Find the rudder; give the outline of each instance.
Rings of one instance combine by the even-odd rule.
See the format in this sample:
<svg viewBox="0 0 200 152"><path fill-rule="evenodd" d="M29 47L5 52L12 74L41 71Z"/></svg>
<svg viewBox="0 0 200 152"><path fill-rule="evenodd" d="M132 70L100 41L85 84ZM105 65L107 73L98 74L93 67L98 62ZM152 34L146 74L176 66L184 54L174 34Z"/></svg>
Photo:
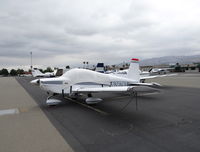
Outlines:
<svg viewBox="0 0 200 152"><path fill-rule="evenodd" d="M132 58L131 61L128 72L127 77L130 79L136 80L138 83L140 80L139 65L139 59L135 58Z"/></svg>

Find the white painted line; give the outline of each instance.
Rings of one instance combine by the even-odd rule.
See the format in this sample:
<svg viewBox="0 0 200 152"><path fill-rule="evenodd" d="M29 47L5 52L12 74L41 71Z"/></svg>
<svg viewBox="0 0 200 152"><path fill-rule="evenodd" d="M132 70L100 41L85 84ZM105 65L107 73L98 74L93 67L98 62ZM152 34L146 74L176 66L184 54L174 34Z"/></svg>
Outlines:
<svg viewBox="0 0 200 152"><path fill-rule="evenodd" d="M19 113L19 111L16 107L15 109L12 109L0 110L0 116L6 115L17 114Z"/></svg>

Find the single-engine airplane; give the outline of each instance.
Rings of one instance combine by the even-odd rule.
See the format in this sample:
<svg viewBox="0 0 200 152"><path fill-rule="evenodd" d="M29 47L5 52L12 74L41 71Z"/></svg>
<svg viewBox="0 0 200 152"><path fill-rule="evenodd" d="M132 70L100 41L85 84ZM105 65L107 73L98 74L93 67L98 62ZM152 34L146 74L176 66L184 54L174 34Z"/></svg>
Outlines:
<svg viewBox="0 0 200 152"><path fill-rule="evenodd" d="M127 75L127 77L122 77L111 74L106 74L93 71L85 69L77 69L79 68L72 69L63 74L62 76L54 78L47 78L32 80L31 83L37 85L38 85L49 94L51 94L51 97L48 97L46 101L47 105L53 105L58 100L53 98L54 96L59 95L66 96L70 98L75 98L82 94L86 94L87 96L86 100L84 101L88 104L95 104L102 101L102 99L93 97L93 94L102 92L104 93L108 92L109 93L125 93L129 94L138 93L149 92L149 93L153 92L157 92L160 90L156 87L159 87L161 85L157 83L141 83L140 80L139 63L139 59L134 58L130 60L132 61L131 62ZM149 78L151 77L147 77L145 78Z"/></svg>
<svg viewBox="0 0 200 152"><path fill-rule="evenodd" d="M55 77L57 70L53 72L49 72L43 73L39 70L35 68L32 70L32 73L33 77Z"/></svg>

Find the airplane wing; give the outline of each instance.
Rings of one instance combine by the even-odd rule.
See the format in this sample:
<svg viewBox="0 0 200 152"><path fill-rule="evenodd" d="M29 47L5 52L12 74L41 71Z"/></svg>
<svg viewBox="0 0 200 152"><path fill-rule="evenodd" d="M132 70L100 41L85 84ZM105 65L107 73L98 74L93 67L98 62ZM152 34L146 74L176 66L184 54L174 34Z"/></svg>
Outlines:
<svg viewBox="0 0 200 152"><path fill-rule="evenodd" d="M73 92L84 93L91 92L89 93L102 92L127 92L129 87L128 86L124 86L122 87L101 87L87 88L79 88L73 89Z"/></svg>
<svg viewBox="0 0 200 152"><path fill-rule="evenodd" d="M73 92L78 93L94 93L107 92L111 93L109 92L116 93L124 93L139 92L158 92L159 90L155 88L153 88L146 86L119 86L121 87L117 86L115 87L102 87L86 88L80 88L72 89Z"/></svg>
<svg viewBox="0 0 200 152"><path fill-rule="evenodd" d="M146 76L142 76L141 75L140 80L149 79L160 77L173 76L178 75L176 74L166 74L164 75L158 75Z"/></svg>

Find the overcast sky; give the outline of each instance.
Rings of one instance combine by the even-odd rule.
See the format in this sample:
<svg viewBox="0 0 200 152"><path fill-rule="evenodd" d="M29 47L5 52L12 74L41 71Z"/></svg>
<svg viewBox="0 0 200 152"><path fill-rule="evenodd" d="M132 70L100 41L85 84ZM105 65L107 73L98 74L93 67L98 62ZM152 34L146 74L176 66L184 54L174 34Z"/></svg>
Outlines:
<svg viewBox="0 0 200 152"><path fill-rule="evenodd" d="M83 61L88 61L93 64L97 62L104 62L108 64L119 63L125 61L129 61L132 57L136 57L142 59L165 56L178 55L193 55L200 54L200 0L13 0L0 0L0 67L5 67L26 66L30 65L30 52L33 51L33 64L36 66L50 66L81 65Z"/></svg>

